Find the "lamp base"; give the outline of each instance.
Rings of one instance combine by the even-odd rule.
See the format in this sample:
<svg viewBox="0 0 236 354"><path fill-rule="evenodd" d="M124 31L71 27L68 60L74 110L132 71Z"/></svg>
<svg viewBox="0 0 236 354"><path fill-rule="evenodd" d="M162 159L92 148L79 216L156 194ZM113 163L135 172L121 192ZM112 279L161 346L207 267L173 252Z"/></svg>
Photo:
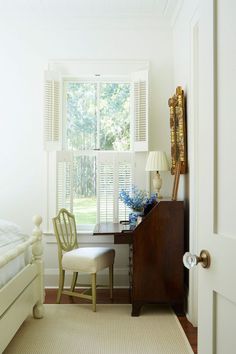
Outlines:
<svg viewBox="0 0 236 354"><path fill-rule="evenodd" d="M153 187L155 192L157 193L157 197L158 199L162 199L163 198L160 193L161 188L162 184L162 180L160 176L160 173L157 171L153 178Z"/></svg>

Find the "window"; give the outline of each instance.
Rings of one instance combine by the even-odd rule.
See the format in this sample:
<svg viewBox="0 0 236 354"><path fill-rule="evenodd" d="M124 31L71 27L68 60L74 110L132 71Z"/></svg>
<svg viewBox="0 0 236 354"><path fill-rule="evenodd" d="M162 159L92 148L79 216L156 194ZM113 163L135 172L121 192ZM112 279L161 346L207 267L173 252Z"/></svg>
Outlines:
<svg viewBox="0 0 236 354"><path fill-rule="evenodd" d="M127 219L129 211L119 199L119 192L123 189L130 190L134 181L134 170L135 156L134 151L147 150L147 78L134 80L129 76L121 79L117 77L105 81L102 77L93 79L69 78L61 76L57 73L51 71L46 73L45 90L45 145L50 161L50 155L55 151L55 164L48 163L48 192L51 186L55 191L55 203L48 201L48 205L52 205L49 211L53 216L62 207L69 209L75 214L77 224L88 226L97 222L108 221L116 222ZM49 192L50 198L54 194ZM53 178L56 186L54 187Z"/></svg>
<svg viewBox="0 0 236 354"><path fill-rule="evenodd" d="M125 207L119 203L119 207L116 211L115 206L118 202L118 194L121 187L129 189L132 183L132 156L130 152L130 83L122 82L101 82L70 80L63 81L64 93L64 102L63 116L64 126L63 131L65 135L64 142L64 150L69 151L73 151L73 162L71 182L72 204L73 212L75 215L77 224L95 224L98 219L101 221L111 221L120 219L125 213ZM126 171L122 176L120 172L125 163ZM127 153L119 154L118 151L126 151ZM104 155L104 151L110 152ZM69 199L70 193L67 193ZM65 171L61 173L69 173Z"/></svg>

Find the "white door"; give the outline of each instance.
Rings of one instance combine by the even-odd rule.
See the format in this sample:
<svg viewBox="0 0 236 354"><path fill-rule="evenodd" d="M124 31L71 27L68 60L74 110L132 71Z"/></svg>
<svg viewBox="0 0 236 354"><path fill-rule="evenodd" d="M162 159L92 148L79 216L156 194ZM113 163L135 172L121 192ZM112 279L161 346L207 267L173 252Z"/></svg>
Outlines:
<svg viewBox="0 0 236 354"><path fill-rule="evenodd" d="M198 174L199 186L197 223L199 239L199 252L203 249L208 250L211 256L211 265L209 269L205 269L198 265L199 277L199 354L236 354L236 348L236 0L200 0L199 51L199 129L198 133L199 151L199 169Z"/></svg>

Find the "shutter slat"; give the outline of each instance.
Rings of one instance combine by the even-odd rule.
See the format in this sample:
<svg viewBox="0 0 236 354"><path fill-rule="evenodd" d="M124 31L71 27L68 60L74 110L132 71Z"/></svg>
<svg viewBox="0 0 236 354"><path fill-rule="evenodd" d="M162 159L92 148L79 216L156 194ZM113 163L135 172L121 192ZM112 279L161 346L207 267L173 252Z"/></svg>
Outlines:
<svg viewBox="0 0 236 354"><path fill-rule="evenodd" d="M131 162L123 162L119 163L119 193L123 190L127 191L131 191L133 179L132 176L132 166ZM128 220L128 216L131 211L119 198L118 210L119 220Z"/></svg>
<svg viewBox="0 0 236 354"><path fill-rule="evenodd" d="M113 206L114 184L114 168L113 163L103 161L105 162L101 162L99 170L100 178L99 176L100 181L99 190L100 215L100 222L112 222L113 220L113 212L114 204Z"/></svg>
<svg viewBox="0 0 236 354"><path fill-rule="evenodd" d="M107 153L99 152L100 156L98 160L99 166L98 165L99 179L98 191L99 199L99 218L98 222L115 222L128 219L128 215L130 211L119 198L119 194L122 189L131 190L132 186L133 178L133 152L111 153Z"/></svg>
<svg viewBox="0 0 236 354"><path fill-rule="evenodd" d="M134 151L148 151L148 71L141 71L133 74L133 87L134 109Z"/></svg>
<svg viewBox="0 0 236 354"><path fill-rule="evenodd" d="M56 203L57 213L61 208L65 208L72 212L73 212L73 182L72 184L73 178L73 156L71 152L67 152L63 151L64 152L57 152L57 194Z"/></svg>
<svg viewBox="0 0 236 354"><path fill-rule="evenodd" d="M58 149L60 142L60 87L59 74L51 71L45 71L44 94L44 146L45 150L49 151Z"/></svg>

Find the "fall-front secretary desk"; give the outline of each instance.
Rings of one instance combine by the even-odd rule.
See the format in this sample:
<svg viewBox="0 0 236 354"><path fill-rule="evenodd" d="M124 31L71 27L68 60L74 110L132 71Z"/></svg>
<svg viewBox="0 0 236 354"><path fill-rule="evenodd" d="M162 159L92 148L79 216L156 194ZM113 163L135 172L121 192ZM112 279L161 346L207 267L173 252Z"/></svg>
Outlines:
<svg viewBox="0 0 236 354"><path fill-rule="evenodd" d="M142 305L149 303L168 303L179 310L183 310L184 294L184 276L182 258L184 251L184 205L182 201L170 201L165 200L158 202L138 226L134 230L130 230L127 225L108 223L97 224L94 230L94 235L114 235L114 243L118 244L122 244L126 243L132 245L132 262L130 263L131 283L132 316L139 316Z"/></svg>

